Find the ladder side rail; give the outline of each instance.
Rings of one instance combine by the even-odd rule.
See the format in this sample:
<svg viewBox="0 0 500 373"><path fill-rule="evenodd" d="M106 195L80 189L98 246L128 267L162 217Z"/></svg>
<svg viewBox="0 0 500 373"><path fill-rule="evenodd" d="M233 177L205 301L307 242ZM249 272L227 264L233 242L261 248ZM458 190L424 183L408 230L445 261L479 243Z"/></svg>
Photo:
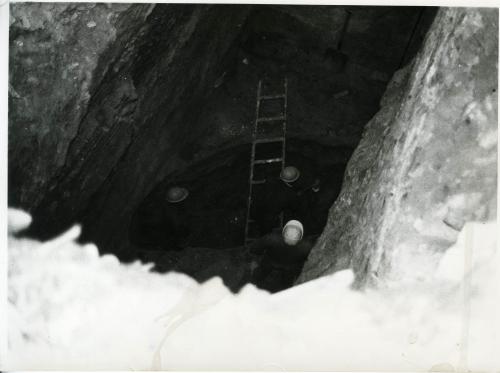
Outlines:
<svg viewBox="0 0 500 373"><path fill-rule="evenodd" d="M284 79L284 98L283 117L285 118L283 122L283 133L282 154L282 170L284 169L286 160L285 155L286 157L286 132L287 114L287 110L288 88L288 84L286 76ZM280 228L283 229L284 223L284 214L283 210L280 214Z"/></svg>
<svg viewBox="0 0 500 373"><path fill-rule="evenodd" d="M255 118L254 126L252 136L252 147L250 163L249 184L249 192L247 204L247 214L246 218L244 243L246 246L248 237L250 220L250 216L252 197L252 190L254 171L255 146L255 141L257 132L258 114L259 116L260 102L262 80L259 80L257 91L256 113Z"/></svg>

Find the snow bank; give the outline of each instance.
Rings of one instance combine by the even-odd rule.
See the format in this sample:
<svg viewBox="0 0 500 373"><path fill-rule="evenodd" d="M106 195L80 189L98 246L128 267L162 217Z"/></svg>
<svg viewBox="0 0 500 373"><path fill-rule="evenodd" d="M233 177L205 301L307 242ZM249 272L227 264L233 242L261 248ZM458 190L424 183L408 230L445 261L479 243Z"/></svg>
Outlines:
<svg viewBox="0 0 500 373"><path fill-rule="evenodd" d="M81 231L76 226L56 239L45 243L14 238L11 234L30 223L30 217L20 211L9 210L9 270L8 335L9 351L2 368L12 370L29 369L198 370L396 370L415 371L467 369L476 370L498 370L500 366L495 359L499 349L496 319L498 292L496 270L496 224L467 224L456 245L445 254L434 277L422 282L396 287L358 291L350 289L354 274L349 269L315 280L273 295L249 285L233 295L217 277L201 285L185 275L175 274L162 275L149 272L150 266L137 263L123 266L112 255L99 256L95 245L80 246L74 242Z"/></svg>

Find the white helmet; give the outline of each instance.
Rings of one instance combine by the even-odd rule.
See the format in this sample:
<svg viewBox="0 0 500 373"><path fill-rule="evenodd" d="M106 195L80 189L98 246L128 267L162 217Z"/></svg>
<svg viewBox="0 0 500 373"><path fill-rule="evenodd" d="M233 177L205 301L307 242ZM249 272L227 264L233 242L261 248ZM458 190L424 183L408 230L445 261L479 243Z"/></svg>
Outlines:
<svg viewBox="0 0 500 373"><path fill-rule="evenodd" d="M189 192L186 188L175 186L168 189L166 197L167 201L171 203L177 203L182 201L186 199L189 194Z"/></svg>
<svg viewBox="0 0 500 373"><path fill-rule="evenodd" d="M300 174L300 172L296 167L292 166L287 166L281 171L280 176L281 180L287 183L291 183L295 181L299 178Z"/></svg>
<svg viewBox="0 0 500 373"><path fill-rule="evenodd" d="M287 245L293 246L297 244L302 239L304 230L302 223L296 220L291 220L286 223L283 229L282 234L284 240Z"/></svg>

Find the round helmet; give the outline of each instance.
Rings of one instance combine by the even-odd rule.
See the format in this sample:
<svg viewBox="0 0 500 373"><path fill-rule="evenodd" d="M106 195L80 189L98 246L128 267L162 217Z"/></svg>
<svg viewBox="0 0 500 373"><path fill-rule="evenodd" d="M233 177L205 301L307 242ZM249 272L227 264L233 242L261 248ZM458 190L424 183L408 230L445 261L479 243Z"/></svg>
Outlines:
<svg viewBox="0 0 500 373"><path fill-rule="evenodd" d="M312 189L313 192L316 193L320 191L320 181L319 179L315 179L315 181L311 189Z"/></svg>
<svg viewBox="0 0 500 373"><path fill-rule="evenodd" d="M168 189L166 197L167 201L171 203L175 203L180 202L186 199L189 194L188 190L185 188L175 186L177 187L172 187Z"/></svg>
<svg viewBox="0 0 500 373"><path fill-rule="evenodd" d="M295 181L299 178L300 174L299 170L296 167L292 166L287 166L281 171L280 176L280 177L282 181L290 183Z"/></svg>
<svg viewBox="0 0 500 373"><path fill-rule="evenodd" d="M286 244L292 246L297 244L301 240L303 236L303 232L304 232L302 223L296 220L291 220L286 223L283 229L282 234L284 240Z"/></svg>

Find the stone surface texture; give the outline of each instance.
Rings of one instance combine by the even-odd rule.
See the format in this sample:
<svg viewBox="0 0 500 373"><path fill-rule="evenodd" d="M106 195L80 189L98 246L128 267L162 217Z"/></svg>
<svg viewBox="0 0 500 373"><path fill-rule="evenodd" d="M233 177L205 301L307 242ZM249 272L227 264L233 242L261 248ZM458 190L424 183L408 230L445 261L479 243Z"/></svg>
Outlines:
<svg viewBox="0 0 500 373"><path fill-rule="evenodd" d="M67 164L72 140L78 135L92 97L116 55L121 43L119 36L132 35L148 13L148 7L125 4L18 3L10 5L9 137L9 159L14 166L9 168L10 199L12 204L34 206L43 198L49 181L61 167ZM131 30L125 31L124 22Z"/></svg>
<svg viewBox="0 0 500 373"><path fill-rule="evenodd" d="M354 268L359 284L418 280L431 275L439 258L455 241L466 221L485 221L496 219L497 166L498 50L498 9L447 8L439 10L422 48L411 65L395 74L381 102L381 109L366 127L360 143L347 167L340 196L330 210L328 222L322 235L313 249L299 279L299 283L349 267Z"/></svg>
<svg viewBox="0 0 500 373"><path fill-rule="evenodd" d="M127 228L131 212L168 171L183 166L177 155L189 136L196 137L204 128L197 127L189 117L195 115L200 100L219 75L219 65L237 34L237 26L246 13L246 7L171 5L115 5L93 4L72 5L12 3L10 93L9 148L9 205L24 206L32 212L36 222L32 229L42 237L50 236L77 221L84 222L84 233L106 251L126 251ZM33 90L30 82L36 80L40 88ZM95 232L100 230L101 237L96 237Z"/></svg>

